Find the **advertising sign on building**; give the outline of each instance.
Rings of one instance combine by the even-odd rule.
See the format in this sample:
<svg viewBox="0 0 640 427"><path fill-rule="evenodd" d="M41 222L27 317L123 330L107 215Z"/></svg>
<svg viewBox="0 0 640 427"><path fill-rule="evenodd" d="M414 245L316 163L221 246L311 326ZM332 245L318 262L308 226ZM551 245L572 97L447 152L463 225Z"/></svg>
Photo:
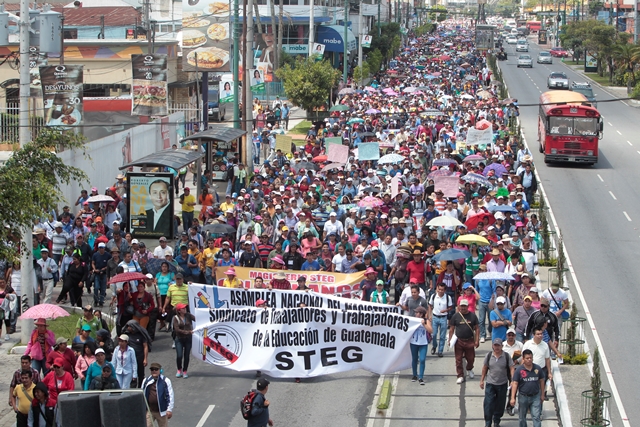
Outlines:
<svg viewBox="0 0 640 427"><path fill-rule="evenodd" d="M182 17L183 38L182 42L183 58L183 71L190 71L230 71L230 44L232 27L231 22L229 1L221 1L207 0L201 1L183 0L182 5Z"/></svg>
<svg viewBox="0 0 640 427"><path fill-rule="evenodd" d="M141 54L131 56L132 60L132 115L155 116L168 115L167 76L167 55L163 54Z"/></svg>
<svg viewBox="0 0 640 427"><path fill-rule="evenodd" d="M40 66L40 75L44 102L45 116L45 123L49 126L75 126L79 125L83 118L83 65L57 65L55 66Z"/></svg>

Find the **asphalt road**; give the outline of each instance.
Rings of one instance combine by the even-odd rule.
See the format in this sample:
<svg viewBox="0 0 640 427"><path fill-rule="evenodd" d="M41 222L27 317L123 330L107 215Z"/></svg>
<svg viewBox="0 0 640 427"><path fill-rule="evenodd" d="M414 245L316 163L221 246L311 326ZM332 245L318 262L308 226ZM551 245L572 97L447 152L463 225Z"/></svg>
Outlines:
<svg viewBox="0 0 640 427"><path fill-rule="evenodd" d="M271 403L270 415L276 426L312 426L323 427L329 424L349 427L364 426L377 384L378 376L361 370L303 380L298 384L292 379L269 379L271 383L267 397ZM175 378L176 369L175 350L171 349L171 335L160 331L157 335L148 362L160 362L165 373L172 381L176 402L171 425L182 427L222 426L239 427L246 427L246 421L242 419L240 412L240 400L251 388L255 388L256 377L254 372L241 373L203 363L192 356L188 379ZM209 411L211 405L216 405Z"/></svg>
<svg viewBox="0 0 640 427"><path fill-rule="evenodd" d="M536 166L560 227L579 282L594 320L631 426L640 423L640 407L635 400L640 379L640 373L635 362L635 356L640 353L640 341L624 337L634 333L638 317L637 310L640 290L636 284L637 276L636 255L640 249L640 191L637 185L640 180L640 111L622 102L601 102L615 97L593 84L597 96L598 108L604 119L604 138L600 140L599 161L592 167L569 165L545 165L542 155L538 152L537 131L537 107L522 107L520 117L525 136L534 157ZM511 96L517 98L520 104L534 104L538 102L540 94L547 91L547 77L551 71L565 71L572 82L587 80L555 57L552 65L535 63L539 47L530 42L529 52L535 61L532 69L516 67L517 56L515 46L504 43L509 59L499 63ZM619 415L612 401L611 405L613 425L620 425Z"/></svg>

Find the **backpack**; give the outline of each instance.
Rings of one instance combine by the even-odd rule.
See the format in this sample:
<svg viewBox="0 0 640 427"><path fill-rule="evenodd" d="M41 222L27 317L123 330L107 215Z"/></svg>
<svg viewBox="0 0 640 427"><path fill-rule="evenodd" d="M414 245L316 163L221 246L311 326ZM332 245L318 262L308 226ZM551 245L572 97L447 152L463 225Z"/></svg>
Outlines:
<svg viewBox="0 0 640 427"><path fill-rule="evenodd" d="M258 392L255 390L251 390L244 396L240 403L241 411L243 419L248 420L253 417L252 412L253 403Z"/></svg>

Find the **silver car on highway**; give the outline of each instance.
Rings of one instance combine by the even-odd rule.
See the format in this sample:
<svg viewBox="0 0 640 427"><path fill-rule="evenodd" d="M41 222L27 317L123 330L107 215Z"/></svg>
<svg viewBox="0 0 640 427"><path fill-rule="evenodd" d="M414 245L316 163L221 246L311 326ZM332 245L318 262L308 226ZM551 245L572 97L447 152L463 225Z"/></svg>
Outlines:
<svg viewBox="0 0 640 427"><path fill-rule="evenodd" d="M567 76L564 72L552 72L548 77L547 85L549 89L569 89L569 80Z"/></svg>
<svg viewBox="0 0 640 427"><path fill-rule="evenodd" d="M518 68L522 67L526 67L533 68L533 62L531 56L531 55L526 54L528 55L520 55L518 58L517 62L517 66Z"/></svg>
<svg viewBox="0 0 640 427"><path fill-rule="evenodd" d="M542 64L544 63L551 64L553 63L553 59L551 55L548 51L540 51L537 57L537 63Z"/></svg>

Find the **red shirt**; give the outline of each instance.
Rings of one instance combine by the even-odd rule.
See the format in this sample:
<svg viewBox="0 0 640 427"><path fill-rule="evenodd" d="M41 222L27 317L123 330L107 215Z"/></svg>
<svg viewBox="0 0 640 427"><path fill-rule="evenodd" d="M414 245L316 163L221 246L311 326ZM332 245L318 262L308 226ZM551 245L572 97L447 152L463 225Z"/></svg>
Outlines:
<svg viewBox="0 0 640 427"><path fill-rule="evenodd" d="M421 284L425 283L425 265L424 261L416 262L412 260L408 262L406 269L409 274L409 283L413 283Z"/></svg>
<svg viewBox="0 0 640 427"><path fill-rule="evenodd" d="M65 371L63 376L61 377L56 376L56 372L52 370L44 377L43 381L48 388L50 400L56 404L59 393L67 391L72 391L75 389L74 380L72 376L69 372Z"/></svg>
<svg viewBox="0 0 640 427"><path fill-rule="evenodd" d="M269 283L273 289L290 290L291 290L291 286L290 282L286 279L272 279Z"/></svg>

